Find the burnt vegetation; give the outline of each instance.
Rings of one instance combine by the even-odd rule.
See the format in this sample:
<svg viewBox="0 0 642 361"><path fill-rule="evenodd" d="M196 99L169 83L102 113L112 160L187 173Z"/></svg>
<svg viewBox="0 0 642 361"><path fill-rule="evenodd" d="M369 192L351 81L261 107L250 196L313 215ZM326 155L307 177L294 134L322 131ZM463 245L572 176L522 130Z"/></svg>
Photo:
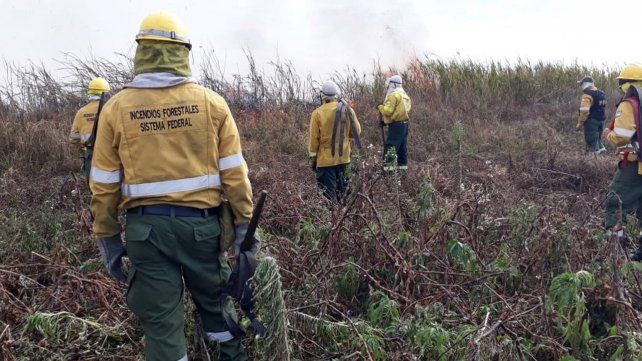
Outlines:
<svg viewBox="0 0 642 361"><path fill-rule="evenodd" d="M640 264L630 262L620 244L610 241L601 225L602 207L616 162L613 156L584 155L581 135L573 130L579 97L575 81L588 73L609 93L611 115L618 96L612 70L529 62L481 64L465 60L414 59L403 69L386 69L375 63L368 75L349 69L333 75L362 122L364 148L355 154L350 170L352 191L345 207L328 203L320 193L306 160L307 129L310 111L317 105L316 78L300 76L289 61L277 61L259 66L248 51L249 74L226 74L214 53L202 53L201 83L225 96L238 123L254 190L266 189L270 195L261 225L264 238L263 253L278 260L285 303L278 305L287 317L292 360L630 360L642 358ZM6 83L0 89L0 250L0 358L7 360L27 359L142 360L142 335L124 301L124 290L103 273L89 229L88 192L78 168L81 163L66 142L72 116L83 101L82 87L92 76L105 76L116 90L132 77L131 60L124 55L113 60L66 57L61 63L62 81L38 63L19 66L5 62ZM399 71L413 103L409 143L411 168L407 175L384 175L381 170L381 140L374 106L382 100L385 77ZM247 342L256 359L266 359L277 352L248 337ZM195 341L190 347L190 358L199 359ZM264 304L261 312L274 312ZM193 336L194 324L185 331ZM632 225L629 234L639 234Z"/></svg>

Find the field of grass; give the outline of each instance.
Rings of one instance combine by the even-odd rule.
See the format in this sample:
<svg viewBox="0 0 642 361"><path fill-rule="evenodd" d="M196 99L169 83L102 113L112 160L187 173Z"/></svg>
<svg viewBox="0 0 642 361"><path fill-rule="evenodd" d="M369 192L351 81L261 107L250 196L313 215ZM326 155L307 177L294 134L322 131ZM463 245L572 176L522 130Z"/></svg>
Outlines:
<svg viewBox="0 0 642 361"><path fill-rule="evenodd" d="M585 155L581 134L574 130L579 94L575 81L588 73L609 95L611 115L618 96L614 70L541 63L478 63L462 60L415 59L403 70L376 68L368 75L349 70L334 74L364 127L364 148L356 155L351 168L353 194L345 208L327 203L320 194L306 160L308 114L317 106L315 78L300 76L288 62L277 62L260 71L249 54L250 74L224 77L214 56L205 56L200 82L224 95L232 107L240 132L254 190L267 190L270 194L261 227L266 237L262 252L279 262L292 360L633 360L642 358L642 288L640 282L642 265L629 261L619 244L611 243L600 224L606 189L616 167L615 156ZM11 80L0 89L0 358L7 360L142 360L142 332L124 302L124 289L103 273L89 230L86 202L89 195L79 170L80 161L65 142L74 111L82 102L80 86L97 72L118 88L131 76L131 62L68 58L62 63L70 76L59 82L43 67L4 65ZM406 177L386 176L381 172L381 143L375 108L382 98L384 77L397 70L403 74L413 105L410 135L410 171ZM249 337L246 341L255 359L271 359L278 350ZM194 324L188 324L191 359L199 359L193 340Z"/></svg>

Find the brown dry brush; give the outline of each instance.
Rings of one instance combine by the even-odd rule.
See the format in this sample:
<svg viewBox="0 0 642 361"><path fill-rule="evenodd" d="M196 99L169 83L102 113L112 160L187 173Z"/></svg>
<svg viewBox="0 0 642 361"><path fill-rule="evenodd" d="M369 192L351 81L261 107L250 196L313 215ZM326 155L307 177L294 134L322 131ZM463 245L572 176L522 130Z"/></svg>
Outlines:
<svg viewBox="0 0 642 361"><path fill-rule="evenodd" d="M584 359L609 357L621 346L625 355L633 355L624 340L635 340L642 297L638 273L621 250L605 240L600 214L614 164L612 158L583 156L578 136L572 130L577 98L574 81L588 72L605 84L612 84L613 72L572 66L522 63L511 65L417 59L402 71L414 103L410 142L411 168L407 175L382 173L380 138L374 106L383 97L382 82L392 71L376 66L371 75L349 70L334 75L350 99L364 128L364 146L351 166L351 193L342 206L324 199L308 167L305 151L309 113L316 105L313 79L300 77L289 62L275 61L269 74L256 64L248 51L250 74L229 76L214 55L207 58L202 80L229 100L237 119L254 189L268 189L270 196L262 226L267 236L263 250L277 260L281 270L294 359L388 359L555 360L569 353ZM81 100L81 85L94 75L107 75L116 89L132 75L127 60L115 64L101 59L84 60L69 56L62 67L72 75L45 92L42 84L52 77L44 67L6 65L17 81L0 88L0 103L5 126L0 130L0 148L6 156L0 164L0 247L0 355L4 358L141 359L141 332L124 302L124 289L103 275L89 231L86 204L87 190L77 172L78 163L64 142L74 109ZM582 291L586 306L581 318L590 321L592 338L579 346L568 340L570 319L551 306L550 285L557 275L588 270L598 282ZM603 336L602 323L618 326L613 336Z"/></svg>

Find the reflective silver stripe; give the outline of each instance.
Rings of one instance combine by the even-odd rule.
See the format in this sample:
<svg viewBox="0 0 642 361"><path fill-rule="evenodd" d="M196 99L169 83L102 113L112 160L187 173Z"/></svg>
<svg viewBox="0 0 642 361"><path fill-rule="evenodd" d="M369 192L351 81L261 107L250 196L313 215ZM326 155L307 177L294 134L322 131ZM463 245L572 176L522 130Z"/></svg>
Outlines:
<svg viewBox="0 0 642 361"><path fill-rule="evenodd" d="M220 186L221 184L220 176L217 174L212 174L188 178L156 182L135 184L122 184L122 193L124 196L135 197L139 197L159 195L196 190L206 188Z"/></svg>
<svg viewBox="0 0 642 361"><path fill-rule="evenodd" d="M176 361L188 361L188 357L187 354L185 355L181 358L178 360Z"/></svg>
<svg viewBox="0 0 642 361"><path fill-rule="evenodd" d="M155 36L162 37L170 39L178 40L186 43L190 43L189 39L182 35L174 33L176 32L157 29L145 29L139 31L138 36Z"/></svg>
<svg viewBox="0 0 642 361"><path fill-rule="evenodd" d="M310 152L309 155L309 157L315 157L317 156L317 152Z"/></svg>
<svg viewBox="0 0 642 361"><path fill-rule="evenodd" d="M80 135L80 137L81 141L85 141L89 140L89 139L91 136L91 134L84 134Z"/></svg>
<svg viewBox="0 0 642 361"><path fill-rule="evenodd" d="M81 134L80 136L79 132L72 132L74 131L70 132L69 137L73 139L81 139Z"/></svg>
<svg viewBox="0 0 642 361"><path fill-rule="evenodd" d="M90 170L90 176L95 182L112 184L110 183L120 183L121 179L121 170L112 171L108 171L102 170L94 166Z"/></svg>
<svg viewBox="0 0 642 361"><path fill-rule="evenodd" d="M632 137L635 133L635 131L622 128L614 128L614 131L616 135L624 137Z"/></svg>
<svg viewBox="0 0 642 361"><path fill-rule="evenodd" d="M384 170L387 171L391 171L396 170L397 167L395 166L384 166Z"/></svg>
<svg viewBox="0 0 642 361"><path fill-rule="evenodd" d="M407 170L408 168L407 164L406 166L398 166L398 169L403 170Z"/></svg>
<svg viewBox="0 0 642 361"><path fill-rule="evenodd" d="M233 155L225 157L219 159L219 170L221 171L241 166L244 164L244 160L243 156L241 152L240 152Z"/></svg>
<svg viewBox="0 0 642 361"><path fill-rule="evenodd" d="M227 342L231 340L235 338L234 337L229 331L224 331L226 332L207 332L206 335L207 339L211 341L226 342Z"/></svg>
<svg viewBox="0 0 642 361"><path fill-rule="evenodd" d="M582 111L589 111L590 109L590 107L580 107L579 110Z"/></svg>

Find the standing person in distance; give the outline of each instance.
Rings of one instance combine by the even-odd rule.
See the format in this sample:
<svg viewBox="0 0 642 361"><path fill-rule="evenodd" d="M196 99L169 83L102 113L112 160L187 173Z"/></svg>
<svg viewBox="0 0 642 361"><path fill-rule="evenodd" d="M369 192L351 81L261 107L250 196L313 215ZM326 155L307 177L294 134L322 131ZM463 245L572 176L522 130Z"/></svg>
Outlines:
<svg viewBox="0 0 642 361"><path fill-rule="evenodd" d="M89 82L88 87L88 103L78 110L74 118L69 137L70 141L78 151L83 159L82 169L85 174L86 180L89 181L89 176L91 167L92 155L92 151L87 146L87 142L90 138L93 130L94 122L99 105L99 102L102 94L111 90L109 84L104 78L96 77Z"/></svg>
<svg viewBox="0 0 642 361"><path fill-rule="evenodd" d="M183 296L184 283L200 313L206 337L220 344L220 360L247 360L239 335L232 334L226 320L237 318L229 297L222 299L221 294L232 272L219 242L221 231L218 214L222 193L229 201L235 217L237 246L243 242L252 213L252 191L235 121L225 100L218 94L197 84L191 76L189 57L191 46L185 26L174 15L164 12L153 12L143 20L136 38L137 45L134 63L135 79L106 103L100 118L94 153L90 183L93 192L92 211L95 216L94 229L102 259L110 275L121 282L127 281L122 264L125 247L120 237L119 210L126 211L126 252L132 264L128 277L127 304L140 321L145 335L145 354L148 361L187 361Z"/></svg>
<svg viewBox="0 0 642 361"><path fill-rule="evenodd" d="M595 86L593 78L587 76L578 82L582 90L578 119L577 118L576 130L583 130L586 147L586 152L600 154L606 151L600 140L601 134L604 128L606 100L606 94Z"/></svg>
<svg viewBox="0 0 642 361"><path fill-rule="evenodd" d="M409 131L409 114L412 104L410 99L403 88L403 81L400 75L394 75L387 79L386 84L386 97L384 103L377 107L378 111L382 114L383 121L380 126L388 126L388 132L385 143L384 152L384 171L408 170L408 153L407 142ZM390 149L394 149L396 154L396 165L394 158L389 154Z"/></svg>
<svg viewBox="0 0 642 361"><path fill-rule="evenodd" d="M617 149L617 155L619 159L618 168L609 187L609 192L605 208L605 227L610 234L615 233L620 240L625 240L624 228L627 214L635 212L639 228L642 228L642 167L640 149L640 133L642 129L640 125L640 98L642 90L642 66L637 64L626 65L617 78L624 97L618 105L612 124L603 131L603 139L611 146ZM631 259L635 261L642 261L642 235L638 235L638 249L632 254Z"/></svg>
<svg viewBox="0 0 642 361"><path fill-rule="evenodd" d="M346 166L351 162L351 139L360 148L360 137L361 128L354 110L340 96L340 89L333 81L327 81L322 84L321 95L321 105L312 112L310 122L308 151L312 168L315 172L318 185L323 189L326 198L342 201L347 191Z"/></svg>

